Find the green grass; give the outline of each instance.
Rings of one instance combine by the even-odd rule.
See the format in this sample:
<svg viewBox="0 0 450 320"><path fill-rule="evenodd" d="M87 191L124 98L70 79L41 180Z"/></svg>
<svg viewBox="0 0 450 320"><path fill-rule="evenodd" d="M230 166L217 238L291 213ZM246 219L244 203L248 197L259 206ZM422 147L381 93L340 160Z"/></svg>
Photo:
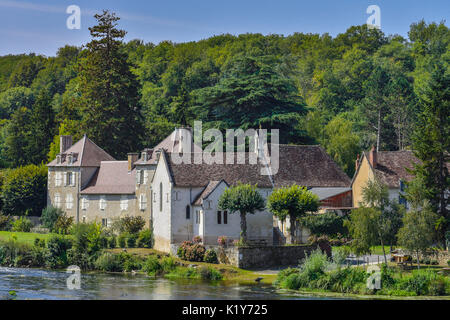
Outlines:
<svg viewBox="0 0 450 320"><path fill-rule="evenodd" d="M52 235L53 234L40 234L36 233L16 232L0 231L0 241L5 241L12 240L14 234L17 238L17 242L22 243L33 245L36 238L43 239L47 241Z"/></svg>

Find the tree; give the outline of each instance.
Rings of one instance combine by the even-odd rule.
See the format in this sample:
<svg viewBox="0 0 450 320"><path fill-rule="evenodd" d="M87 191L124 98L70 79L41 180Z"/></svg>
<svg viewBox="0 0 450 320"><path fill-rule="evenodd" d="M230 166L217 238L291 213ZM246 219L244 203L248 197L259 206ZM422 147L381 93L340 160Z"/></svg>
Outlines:
<svg viewBox="0 0 450 320"><path fill-rule="evenodd" d="M290 226L290 243L296 243L296 239L295 235L297 227L297 220L307 213L313 213L317 211L319 204L318 196L307 190L307 188L296 185L291 185L293 186L275 189L268 198L268 209L283 222L289 216Z"/></svg>
<svg viewBox="0 0 450 320"><path fill-rule="evenodd" d="M444 235L446 230L450 224L450 220L447 208L449 204L449 200L446 194L450 185L450 178L447 166L450 159L450 77L449 68L440 63L437 63L431 76L423 91L423 95L420 96L420 103L423 107L423 111L419 119L413 138L414 155L421 161L415 164L413 172L417 178L421 179L425 193L425 198L429 201L433 211L438 213L441 218L440 237L440 241L445 247L445 240Z"/></svg>
<svg viewBox="0 0 450 320"><path fill-rule="evenodd" d="M221 210L228 210L231 214L239 212L241 221L240 223L241 227L241 242L245 244L247 241L247 229L246 214L255 214L256 211L261 211L265 209L265 203L264 199L259 192L256 185L244 184L238 184L226 189L220 197L218 205Z"/></svg>
<svg viewBox="0 0 450 320"><path fill-rule="evenodd" d="M13 167L30 164L29 152L30 140L32 135L31 120L31 111L25 107L21 107L14 112L7 126L7 134L5 138L5 152L7 159Z"/></svg>
<svg viewBox="0 0 450 320"><path fill-rule="evenodd" d="M193 109L200 117L204 121L212 123L217 129L240 128L245 130L251 128L256 129L260 127L268 129L280 129L280 141L284 143L288 141L295 142L305 141L305 133L299 129L299 122L300 116L306 113L305 103L298 95L295 85L291 79L280 74L277 70L277 59L273 56L255 56L245 55L234 59L216 86L204 88L194 91L196 105Z"/></svg>
<svg viewBox="0 0 450 320"><path fill-rule="evenodd" d="M416 252L418 267L419 269L419 252L426 253L426 251L433 243L436 237L436 222L438 221L439 215L435 214L429 204L425 202L425 206L421 209L407 212L403 220L403 227L399 230L398 235L399 244L404 248L412 252Z"/></svg>
<svg viewBox="0 0 450 320"><path fill-rule="evenodd" d="M32 111L30 122L33 129L33 133L30 138L28 151L29 149L30 151L28 155L31 163L38 164L46 160L53 137L55 133L55 125L54 120L55 116L51 104L51 97L48 91L44 89L39 93Z"/></svg>
<svg viewBox="0 0 450 320"><path fill-rule="evenodd" d="M14 87L16 88L11 88L1 93L0 94L0 118L5 119L9 119L14 112L18 109L22 107L26 107L28 109L32 109L35 100L33 92L29 88L21 87Z"/></svg>
<svg viewBox="0 0 450 320"><path fill-rule="evenodd" d="M43 165L40 166L32 165L31 165L9 170L3 183L0 196L3 204L2 209L3 213L10 215L28 215L37 216L41 215L42 211L46 204L47 184L47 168Z"/></svg>
<svg viewBox="0 0 450 320"><path fill-rule="evenodd" d="M139 149L140 137L142 132L139 99L139 85L135 75L131 71L132 65L128 62L126 53L122 48L122 39L127 32L116 28L119 18L108 11L95 15L99 25L89 28L93 40L87 46L86 57L82 59L78 76L80 97L75 100L81 115L81 127L87 135L114 157L120 158L125 156L128 152Z"/></svg>
<svg viewBox="0 0 450 320"><path fill-rule="evenodd" d="M62 209L50 206L47 206L42 212L41 219L42 225L46 228L48 228L50 232L54 232L55 228L54 227L59 217L63 215L65 213Z"/></svg>
<svg viewBox="0 0 450 320"><path fill-rule="evenodd" d="M358 253L363 253L370 252L370 247L381 243L385 263L387 266L387 259L384 246L389 242L392 247L394 239L392 235L396 234L401 224L400 222L403 214L404 208L396 203L389 200L389 195L387 186L383 185L378 179L368 181L367 185L363 189L363 200L362 207L354 210L350 216L350 220L345 222L354 240L353 246Z"/></svg>

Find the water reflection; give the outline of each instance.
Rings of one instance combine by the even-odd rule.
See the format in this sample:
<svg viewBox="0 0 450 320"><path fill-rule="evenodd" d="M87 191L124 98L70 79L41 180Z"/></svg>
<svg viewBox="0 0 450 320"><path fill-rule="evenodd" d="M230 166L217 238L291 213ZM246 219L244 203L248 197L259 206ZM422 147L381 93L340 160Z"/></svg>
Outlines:
<svg viewBox="0 0 450 320"><path fill-rule="evenodd" d="M279 293L273 287L265 285L245 285L223 281L215 282L182 279L172 280L161 278L152 278L140 275L105 274L95 273L85 273L81 275L81 290L69 290L66 286L66 280L69 275L62 271L51 271L36 269L0 268L0 298L4 299L10 290L16 291L18 299L84 299L92 300L97 299L104 300L108 299L155 300L181 299L185 300L208 299L262 299L266 300L273 299L317 299L317 298Z"/></svg>

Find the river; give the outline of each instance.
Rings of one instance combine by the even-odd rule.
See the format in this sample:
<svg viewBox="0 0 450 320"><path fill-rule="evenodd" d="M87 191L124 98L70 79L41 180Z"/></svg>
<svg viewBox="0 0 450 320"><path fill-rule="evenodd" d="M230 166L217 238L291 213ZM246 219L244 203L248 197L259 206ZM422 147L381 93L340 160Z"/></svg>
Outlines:
<svg viewBox="0 0 450 320"><path fill-rule="evenodd" d="M17 299L60 300L68 299L73 300L115 300L119 299L140 300L166 300L170 299L189 300L200 300L251 299L255 300L296 299L326 299L324 298L284 293L277 291L274 287L255 283L254 285L240 284L235 282L219 281L215 282L183 279L171 280L163 278L152 278L144 275L91 273L81 273L81 290L71 290L67 288L66 282L69 275L63 271L46 270L38 269L6 268L0 267L0 299L5 299L8 295L9 291L14 290L17 295Z"/></svg>

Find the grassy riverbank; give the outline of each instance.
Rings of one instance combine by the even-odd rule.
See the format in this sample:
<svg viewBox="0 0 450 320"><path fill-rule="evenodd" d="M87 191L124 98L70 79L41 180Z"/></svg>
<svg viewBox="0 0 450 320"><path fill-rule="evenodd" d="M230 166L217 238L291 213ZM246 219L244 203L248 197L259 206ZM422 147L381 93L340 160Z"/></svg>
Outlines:
<svg viewBox="0 0 450 320"><path fill-rule="evenodd" d="M55 234L43 234L24 232L18 232L0 231L0 241L8 241L13 240L18 242L19 243L33 245L36 238L41 239L47 241L50 237L54 235Z"/></svg>

